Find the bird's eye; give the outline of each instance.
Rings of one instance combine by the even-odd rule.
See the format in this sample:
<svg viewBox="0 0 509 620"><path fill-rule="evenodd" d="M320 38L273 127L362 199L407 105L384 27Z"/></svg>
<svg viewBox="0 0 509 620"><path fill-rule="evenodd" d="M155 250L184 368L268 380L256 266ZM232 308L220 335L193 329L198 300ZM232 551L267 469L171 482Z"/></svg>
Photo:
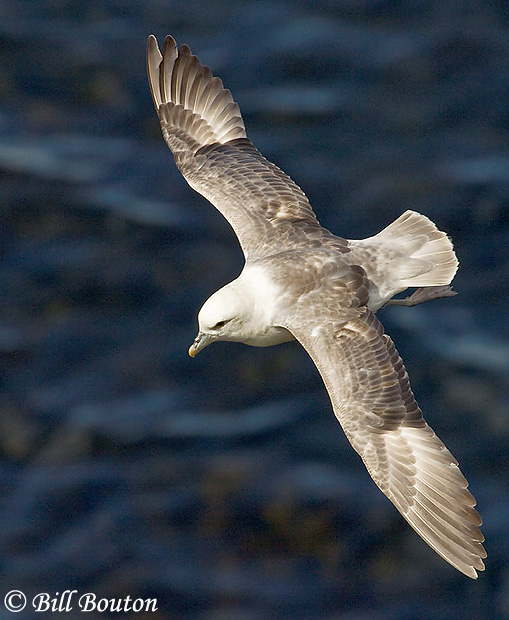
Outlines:
<svg viewBox="0 0 509 620"><path fill-rule="evenodd" d="M215 324L213 329L218 329L223 327L227 322L226 320L221 320Z"/></svg>

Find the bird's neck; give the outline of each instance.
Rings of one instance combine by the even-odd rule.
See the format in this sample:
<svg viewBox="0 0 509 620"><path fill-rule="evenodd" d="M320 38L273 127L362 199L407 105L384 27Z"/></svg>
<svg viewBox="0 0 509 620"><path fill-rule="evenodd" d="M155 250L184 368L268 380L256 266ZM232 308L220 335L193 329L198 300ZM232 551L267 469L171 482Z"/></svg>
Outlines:
<svg viewBox="0 0 509 620"><path fill-rule="evenodd" d="M272 281L262 266L246 266L235 283L237 290L243 301L246 330L241 341L246 344L253 346L269 346L293 340L293 336L286 330L274 322L274 317L278 314L276 310L281 294L279 287Z"/></svg>

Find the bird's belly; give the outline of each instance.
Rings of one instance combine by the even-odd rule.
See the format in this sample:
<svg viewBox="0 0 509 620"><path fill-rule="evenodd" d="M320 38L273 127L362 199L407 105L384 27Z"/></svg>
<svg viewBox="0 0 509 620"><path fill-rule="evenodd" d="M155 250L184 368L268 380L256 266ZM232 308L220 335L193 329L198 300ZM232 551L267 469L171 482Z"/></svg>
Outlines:
<svg viewBox="0 0 509 620"><path fill-rule="evenodd" d="M262 333L250 336L242 341L243 343L251 346L260 347L265 347L279 344L291 341L295 339L291 333L286 329L282 327L269 327Z"/></svg>

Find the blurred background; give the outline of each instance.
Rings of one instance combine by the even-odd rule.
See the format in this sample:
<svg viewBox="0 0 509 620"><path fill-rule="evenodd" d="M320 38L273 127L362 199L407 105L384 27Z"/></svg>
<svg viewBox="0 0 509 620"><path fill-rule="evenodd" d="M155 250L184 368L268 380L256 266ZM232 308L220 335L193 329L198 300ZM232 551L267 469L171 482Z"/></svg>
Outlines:
<svg viewBox="0 0 509 620"><path fill-rule="evenodd" d="M6 592L19 588L29 597L72 589L106 598L158 598L157 612L123 617L216 620L414 620L509 618L508 522L509 344L507 309L509 258L509 32L506 0L352 0L250 1L17 0L0 2L0 361L1 365L0 466L0 618L12 618L2 605ZM350 239L373 235L408 208L425 213L452 236L460 262L455 297L414 307L386 309L378 313L406 362L416 396L429 422L460 461L484 521L488 567L476 583L454 570L423 543L376 488L343 435L314 366L297 343L262 350L221 342L191 361L186 352L196 332L196 313L208 295L238 274L244 262L234 234L218 213L183 182L161 137L145 74L145 39L149 33L187 43L235 94L254 145L295 179L307 193L323 225ZM76 607L66 618L82 617Z"/></svg>

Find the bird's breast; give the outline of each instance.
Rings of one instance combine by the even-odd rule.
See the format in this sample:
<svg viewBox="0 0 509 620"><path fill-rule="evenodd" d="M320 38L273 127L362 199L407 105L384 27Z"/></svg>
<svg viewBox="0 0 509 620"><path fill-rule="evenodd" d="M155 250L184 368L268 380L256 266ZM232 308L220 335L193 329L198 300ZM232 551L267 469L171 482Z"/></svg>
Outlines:
<svg viewBox="0 0 509 620"><path fill-rule="evenodd" d="M265 330L254 335L250 335L249 337L243 340L243 343L251 346L260 347L267 347L291 341L295 339L291 333L286 329L282 327L270 326L265 329Z"/></svg>

